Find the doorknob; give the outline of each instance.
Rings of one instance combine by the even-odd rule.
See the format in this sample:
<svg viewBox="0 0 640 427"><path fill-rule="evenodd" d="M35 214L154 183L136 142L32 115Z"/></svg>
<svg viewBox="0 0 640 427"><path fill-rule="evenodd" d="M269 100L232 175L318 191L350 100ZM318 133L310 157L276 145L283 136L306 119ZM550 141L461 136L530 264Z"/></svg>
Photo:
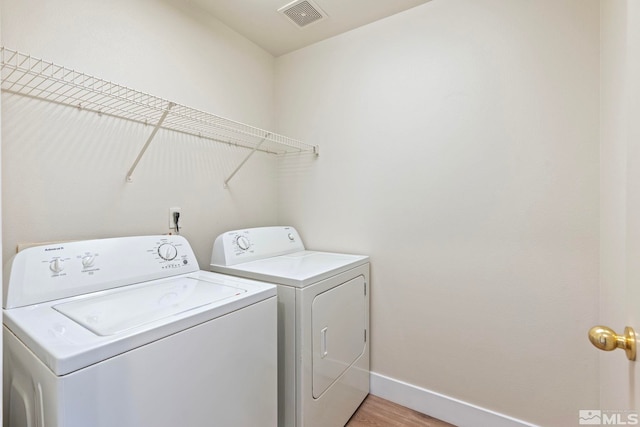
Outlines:
<svg viewBox="0 0 640 427"><path fill-rule="evenodd" d="M591 342L595 347L605 351L611 351L617 348L624 349L629 360L636 361L636 334L633 328L625 326L624 335L617 335L611 328L604 326L595 326L590 329L588 334Z"/></svg>

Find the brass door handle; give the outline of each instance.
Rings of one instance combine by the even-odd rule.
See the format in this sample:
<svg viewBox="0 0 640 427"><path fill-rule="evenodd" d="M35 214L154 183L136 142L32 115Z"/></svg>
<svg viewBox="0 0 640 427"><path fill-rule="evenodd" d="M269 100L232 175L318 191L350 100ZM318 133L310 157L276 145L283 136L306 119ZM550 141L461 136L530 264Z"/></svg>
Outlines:
<svg viewBox="0 0 640 427"><path fill-rule="evenodd" d="M629 360L636 361L636 334L633 328L625 326L624 335L617 335L611 328L604 326L594 326L588 331L589 339L594 346L605 351L611 351L617 348L624 349Z"/></svg>

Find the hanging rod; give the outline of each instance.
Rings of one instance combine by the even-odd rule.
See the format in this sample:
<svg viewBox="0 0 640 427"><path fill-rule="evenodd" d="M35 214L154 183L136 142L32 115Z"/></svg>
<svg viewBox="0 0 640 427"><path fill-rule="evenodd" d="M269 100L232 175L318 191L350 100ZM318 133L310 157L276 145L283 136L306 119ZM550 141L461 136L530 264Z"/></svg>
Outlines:
<svg viewBox="0 0 640 427"><path fill-rule="evenodd" d="M160 129L173 131L245 149L252 151L238 168L242 167L248 158L256 151L279 155L290 153L308 153L319 154L319 147L304 142L186 106L62 66L8 48L0 47L0 56L3 92L28 97L144 124L155 124L151 135L127 175L127 180L131 180L133 172L154 136ZM225 186L237 171L225 181Z"/></svg>

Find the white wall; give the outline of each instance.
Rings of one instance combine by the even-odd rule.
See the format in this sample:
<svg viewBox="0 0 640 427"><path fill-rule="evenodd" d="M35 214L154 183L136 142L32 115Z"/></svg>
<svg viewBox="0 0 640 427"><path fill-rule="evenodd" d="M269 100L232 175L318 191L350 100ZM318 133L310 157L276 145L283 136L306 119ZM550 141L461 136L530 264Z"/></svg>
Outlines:
<svg viewBox="0 0 640 427"><path fill-rule="evenodd" d="M223 189L222 183L248 151L161 130L135 172L133 183L125 184L125 176L152 128L15 96L3 96L3 245L5 261L13 254L18 243L168 232L168 208L174 206L182 207L183 234L193 245L202 268L208 267L212 242L216 235L231 228L276 224L276 161L267 155L256 154L232 181L230 190ZM2 0L2 38L5 46L186 105L268 129L273 127L273 57L213 18L181 0L112 0L103 2L79 0Z"/></svg>
<svg viewBox="0 0 640 427"><path fill-rule="evenodd" d="M372 255L372 369L377 373L507 415L547 426L577 425L578 410L598 407L597 355L585 335L597 319L598 263L599 4L597 0L435 0L405 12L276 59L277 129L322 147L320 158L310 167L300 167L298 159L284 159L280 176L280 220L298 227L309 247Z"/></svg>

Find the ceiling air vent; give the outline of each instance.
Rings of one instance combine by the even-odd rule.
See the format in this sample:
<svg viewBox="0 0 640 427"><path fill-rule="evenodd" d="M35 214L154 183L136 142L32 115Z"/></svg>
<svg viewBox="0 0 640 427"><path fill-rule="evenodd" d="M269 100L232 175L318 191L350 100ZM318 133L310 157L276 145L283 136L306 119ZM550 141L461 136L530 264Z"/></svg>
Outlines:
<svg viewBox="0 0 640 427"><path fill-rule="evenodd" d="M300 28L303 28L310 24L314 23L326 18L328 16L315 4L309 0L296 0L278 9L278 12L285 15Z"/></svg>

